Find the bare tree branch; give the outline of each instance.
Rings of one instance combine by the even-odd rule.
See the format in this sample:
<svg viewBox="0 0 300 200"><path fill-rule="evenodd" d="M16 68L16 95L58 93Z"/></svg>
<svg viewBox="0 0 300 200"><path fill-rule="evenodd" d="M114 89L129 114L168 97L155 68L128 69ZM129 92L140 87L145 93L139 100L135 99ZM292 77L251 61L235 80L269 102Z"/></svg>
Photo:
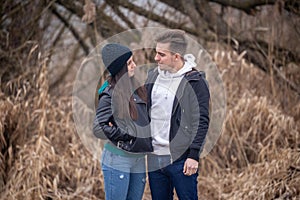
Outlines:
<svg viewBox="0 0 300 200"><path fill-rule="evenodd" d="M48 58L47 64L48 66L48 64L51 60L51 58L54 52L55 52L54 50L56 46L61 38L61 35L62 37L64 31L66 28L67 27L63 24L60 24L61 27L60 27L56 37L53 41L51 47L51 48L48 55L49 59ZM72 14L70 13L67 19L69 21L71 18ZM58 27L57 28L58 30Z"/></svg>
<svg viewBox="0 0 300 200"><path fill-rule="evenodd" d="M197 27L201 26L199 22L199 18L203 18L206 22L210 30L217 34L219 41L231 44L232 48L236 49L240 53L245 50L247 51L246 58L249 61L257 65L259 68L268 73L270 73L268 68L269 64L267 55L264 53L268 51L269 43L262 41L253 41L248 38L244 38L237 34L234 30L230 28L220 15L219 15L212 9L207 0L195 0L179 1L182 3L175 2L171 0L159 0L174 8L189 16L194 25ZM288 57L289 61L293 62L300 63L300 57L295 53L282 48L283 47L276 46L275 48L279 53L288 52L289 56L282 55L277 57L284 58ZM252 2L251 6L249 8L253 8L261 4L266 5L266 1L262 0L253 1L247 0L243 1L219 0L219 2L230 2L237 7L239 3ZM298 89L289 81L288 83L286 78L279 74L278 77L285 82L294 90L298 92ZM235 48L235 44L232 42L228 42L232 40L232 39L238 41L239 45L238 49ZM247 8L244 4L245 10ZM194 12L196 8L197 12Z"/></svg>
<svg viewBox="0 0 300 200"><path fill-rule="evenodd" d="M0 20L0 24L1 24L10 17L16 13L17 13L26 6L29 5L30 1L22 1L18 2L14 5L11 5L11 2L7 1L6 0L2 6L1 4L1 16L2 16ZM11 6L9 10L11 10L9 11L11 12L3 14L5 13L3 12L7 12L7 7L8 7Z"/></svg>
<svg viewBox="0 0 300 200"><path fill-rule="evenodd" d="M117 15L127 24L129 28L134 29L136 28L134 24L122 13L116 4L115 4L111 1L106 1Z"/></svg>
<svg viewBox="0 0 300 200"><path fill-rule="evenodd" d="M233 34L234 32L227 24L222 18L220 15L219 15L212 9L207 0L195 0L195 6L197 10L208 24L209 24L210 29L214 31L217 35L219 37L221 37L221 39L227 39L228 37L228 33L229 33Z"/></svg>
<svg viewBox="0 0 300 200"><path fill-rule="evenodd" d="M65 0L57 0L56 3L62 6L72 13L73 14L77 16L81 19L84 14L83 9L83 5L79 6L78 4L74 4L74 2L73 1Z"/></svg>
<svg viewBox="0 0 300 200"><path fill-rule="evenodd" d="M110 17L105 14L103 9L97 9L96 7L96 17L97 31L100 33L102 37L106 38L118 33L119 33L126 30L116 22ZM84 14L83 9L83 5L73 4L75 3L71 0L67 0L61 1L63 0L57 0L58 5L59 4L68 10L75 15L80 19L81 19ZM94 29L95 23L92 23L88 25Z"/></svg>
<svg viewBox="0 0 300 200"><path fill-rule="evenodd" d="M76 57L78 53L80 48L79 47L81 46L77 45L76 46L71 57L71 59L69 59L69 61L67 65L63 68L63 72L59 74L59 75L53 83L51 83L50 87L49 85L49 90L52 90L56 88L64 79L69 73L69 72L72 68L73 65L76 60Z"/></svg>
<svg viewBox="0 0 300 200"><path fill-rule="evenodd" d="M280 80L286 83L289 87L300 95L300 89L291 81L286 78L280 71L277 66L283 66L284 64L281 60L277 59L271 60L268 57L267 53L269 44L263 41L258 41L254 42L249 40L245 40L240 42L240 47L236 50L240 53L246 50L247 52L246 56L245 57L248 61L252 63L262 70L267 73L270 73L270 69L267 67L271 65L279 79L277 80ZM279 55L275 56L279 58L284 58L288 59L284 62L293 62L300 63L300 58L294 53L290 51L283 48L277 47L276 46Z"/></svg>
<svg viewBox="0 0 300 200"><path fill-rule="evenodd" d="M226 22L221 15L216 12L209 3L211 2L219 4L222 6L230 6L244 11L250 14L255 14L255 10L258 6L267 5L277 5L276 9L287 9L290 5L289 9L294 9L294 13L298 12L299 4L294 0L285 0L279 2L274 0L264 1L266 0L246 0L242 1L234 0L181 0L177 1L169 0L159 0L159 2L163 3L186 16L190 19L193 25L188 27L184 24L180 24L143 7L137 5L126 0L110 0L106 2L118 16L123 21L127 24L129 28L134 29L135 26L130 19L125 16L120 10L120 7L127 9L138 15L166 26L172 28L182 29L188 33L203 39L206 41L215 41L216 37L211 35L212 32L216 34L218 41L229 44L239 52L246 50L247 52L246 59L251 62L252 62L265 72L270 73L270 68L265 66L270 66L268 63L268 57L264 52L268 52L269 44L264 41L252 40L236 33ZM103 37L109 37L120 32L124 31L124 29L120 24L120 22L105 14L104 8L100 9L96 9L97 15L96 21L88 27L94 27L97 23L97 29ZM83 14L83 10L81 4L75 4L70 0L57 0L57 2L80 18ZM281 52L288 52L290 61L300 62L299 56L294 53L281 48L282 47L275 46L276 51ZM230 41L234 40L238 41L239 45L237 49L234 43ZM277 62L282 62L278 60Z"/></svg>
<svg viewBox="0 0 300 200"><path fill-rule="evenodd" d="M83 50L86 55L90 54L89 53L89 48L85 43L83 39L81 38L79 34L76 30L68 21L68 20L63 17L57 10L55 5L53 5L49 8L54 15L58 17L57 18L61 20L61 21L71 32L75 38L79 43Z"/></svg>
<svg viewBox="0 0 300 200"><path fill-rule="evenodd" d="M223 6L228 6L236 8L240 10L242 10L249 14L254 14L254 9L259 6L271 4L273 4L278 0L267 0L269 1L263 0L242 0L244 1L236 0L211 0L209 1L217 3Z"/></svg>
<svg viewBox="0 0 300 200"><path fill-rule="evenodd" d="M244 1L238 0L210 0L210 2L214 2L219 4L223 6L230 6L237 9L245 11L248 14L252 14L252 16L255 12L256 7L266 5L273 5L279 1L277 0L242 0ZM300 2L296 0L286 0L282 2L284 3L284 9L294 13L295 14L300 15Z"/></svg>
<svg viewBox="0 0 300 200"><path fill-rule="evenodd" d="M208 24L203 19L200 15L198 11L195 8L194 0L187 0L185 1L181 1L183 10L185 11L185 14L187 14L197 29L198 36L208 35L206 34L208 33L204 33L208 30Z"/></svg>
<svg viewBox="0 0 300 200"><path fill-rule="evenodd" d="M177 24L179 23L174 22L156 14L138 6L131 3L125 0L113 0L113 3L121 6L132 11L141 16L143 16L153 21L158 22L168 27L177 29L181 29L189 33L194 35L198 35L197 32L197 30L183 26L182 24ZM205 37L205 35L202 36Z"/></svg>

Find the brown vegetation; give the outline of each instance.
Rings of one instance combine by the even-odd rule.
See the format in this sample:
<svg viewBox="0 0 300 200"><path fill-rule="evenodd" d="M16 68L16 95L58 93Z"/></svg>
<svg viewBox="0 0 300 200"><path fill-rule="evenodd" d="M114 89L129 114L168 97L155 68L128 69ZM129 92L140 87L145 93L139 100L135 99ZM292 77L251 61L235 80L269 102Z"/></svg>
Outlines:
<svg viewBox="0 0 300 200"><path fill-rule="evenodd" d="M266 84L262 89L256 86L268 81L269 77L252 66L248 65L242 60L234 61L238 56L226 51L224 58L216 55L215 60L220 67L226 86L228 107L226 121L222 135L212 153L201 161L201 174L199 178L199 194L206 199L250 199L297 198L300 194L298 184L300 180L299 123L299 102L290 100L296 104L291 113L285 113L279 105L279 101L271 100L274 96L265 92L270 90ZM53 98L49 94L48 88L47 69L42 61L36 68L13 79L2 86L1 97L1 172L1 193L2 199L47 199L47 197L55 199L103 199L103 184L99 162L93 158L81 143L76 134L71 115L70 96ZM278 92L276 99L285 98ZM291 94L291 99L298 99ZM233 75L238 78L232 80ZM145 194L145 199L150 197Z"/></svg>
<svg viewBox="0 0 300 200"><path fill-rule="evenodd" d="M300 134L299 117L299 101L297 95L288 97L285 92L280 91L280 87L276 87L277 93L275 97L271 92L270 77L266 75L252 66L247 64L243 60L237 61L238 55L234 56L227 51L227 56L222 58L215 56L216 61L224 73L224 80L226 85L228 108L224 130L217 144L214 148L212 153L207 157L201 161L202 176L200 178L200 189L202 196L204 192L205 199L298 199L300 195L300 191L297 185L300 181L300 153L299 149L300 145ZM292 108L286 113L283 108L279 105L281 100L286 102L286 98L290 99L289 105L284 105ZM237 77L233 80L232 81L232 77Z"/></svg>
<svg viewBox="0 0 300 200"><path fill-rule="evenodd" d="M0 55L0 200L19 199L104 199L103 182L99 160L94 158L82 143L76 132L72 114L71 95L72 78L76 69L73 62L80 62L83 54L88 51L84 34L78 34L70 22L71 31L66 33L65 27L51 22L50 12L67 24L71 19L71 15L67 17L60 15L56 6L60 5L82 17L83 10L68 1L21 1L11 5L9 1L4 1L1 8ZM299 65L296 58L275 47L274 38L259 51L265 58L239 48L235 51L231 42L225 43L211 41L207 46L222 75L227 95L227 113L222 134L211 153L200 161L199 198L205 199L300 199L300 117L299 84L300 76ZM93 28L94 37L89 38L94 42L99 40L99 34L104 37L120 32L123 28L104 13L104 6L97 10L102 21L92 25L97 27L100 31ZM75 44L69 60L65 61L58 56L69 47L64 43L71 33L79 41ZM288 0L283 4L281 9L292 10L293 16L299 16L299 5L296 1ZM59 30L59 34L49 38L49 34L43 34L39 24ZM164 16L146 15L152 20L157 21L162 20L161 24L171 26ZM208 38L200 32L195 33L186 26L173 24L200 38ZM258 12L255 4L240 8L251 14ZM93 21L94 15L94 7L90 5L84 8L93 12L84 18L88 21ZM260 59L254 66L248 56L269 61L262 70L263 65ZM213 0L224 4L233 3L233 7L243 6L234 3L239 1ZM252 44L245 42L244 46L256 44L256 49L267 43L260 41ZM144 199L151 199L147 184ZM53 67L54 58L60 61L58 65ZM172 7L174 1L163 0ZM124 6L132 5L122 1L117 1ZM197 11L203 21L204 13ZM127 21L129 27L134 26L133 22ZM140 12L139 7L134 6L135 12ZM284 1L267 1L271 4ZM295 38L295 48L300 45ZM184 12L184 8L180 5L178 9ZM86 35L91 34L88 26ZM120 11L118 7L114 7L116 12ZM234 43L240 47L242 43ZM50 13L44 13L48 8ZM298 18L290 20L297 22Z"/></svg>

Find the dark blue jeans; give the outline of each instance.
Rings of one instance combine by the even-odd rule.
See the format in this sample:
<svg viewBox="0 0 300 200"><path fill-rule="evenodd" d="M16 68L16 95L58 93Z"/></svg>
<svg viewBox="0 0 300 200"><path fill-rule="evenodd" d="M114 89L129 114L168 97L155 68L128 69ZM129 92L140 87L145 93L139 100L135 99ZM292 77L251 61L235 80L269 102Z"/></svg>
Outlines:
<svg viewBox="0 0 300 200"><path fill-rule="evenodd" d="M173 193L174 187L180 200L198 200L197 189L197 183L198 172L190 176L184 175L183 170L185 159L180 160L170 164L170 158L165 156L159 157L161 156L150 155L148 158L148 163L149 171L148 171L150 190L151 190L152 200L173 200ZM163 168L159 168L160 165Z"/></svg>

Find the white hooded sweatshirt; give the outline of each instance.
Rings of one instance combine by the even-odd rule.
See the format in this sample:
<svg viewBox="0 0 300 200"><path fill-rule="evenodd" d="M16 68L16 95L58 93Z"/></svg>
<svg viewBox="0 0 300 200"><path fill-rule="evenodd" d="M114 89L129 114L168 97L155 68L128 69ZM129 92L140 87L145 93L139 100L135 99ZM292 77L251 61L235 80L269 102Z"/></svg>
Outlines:
<svg viewBox="0 0 300 200"><path fill-rule="evenodd" d="M189 59L191 57L184 57L188 59L180 70L175 73L171 73L167 71L161 70L158 66L158 72L159 74L154 84L151 96L152 100L151 113L151 133L153 138L153 142L152 142L154 150L153 154L162 155L170 155L169 145L170 125L173 104L175 97L176 92L181 81L185 73L190 71L197 65Z"/></svg>

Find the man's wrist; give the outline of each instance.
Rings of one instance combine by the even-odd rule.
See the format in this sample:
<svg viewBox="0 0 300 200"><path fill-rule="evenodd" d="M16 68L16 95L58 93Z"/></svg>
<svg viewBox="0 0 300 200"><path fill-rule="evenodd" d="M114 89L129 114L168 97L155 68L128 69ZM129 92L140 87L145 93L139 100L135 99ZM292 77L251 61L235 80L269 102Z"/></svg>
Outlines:
<svg viewBox="0 0 300 200"><path fill-rule="evenodd" d="M198 163L199 161L199 150L197 149L190 149L190 151L188 155L188 158L190 158L197 161Z"/></svg>

